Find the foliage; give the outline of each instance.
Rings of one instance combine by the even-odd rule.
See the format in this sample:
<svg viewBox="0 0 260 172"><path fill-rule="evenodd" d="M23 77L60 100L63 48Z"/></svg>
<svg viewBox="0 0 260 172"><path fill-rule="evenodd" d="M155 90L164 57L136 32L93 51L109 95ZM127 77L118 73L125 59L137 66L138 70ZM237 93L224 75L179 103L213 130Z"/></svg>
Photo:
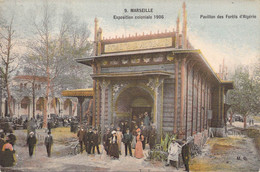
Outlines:
<svg viewBox="0 0 260 172"><path fill-rule="evenodd" d="M244 118L250 114L256 114L260 112L260 86L259 82L255 77L255 76L253 72L253 77L249 69L247 66L240 66L238 67L237 67L231 79L234 81L234 89L229 91L227 96L228 102L231 106L233 112L236 113L240 114L244 116ZM245 122L245 128L246 126L246 120Z"/></svg>
<svg viewBox="0 0 260 172"><path fill-rule="evenodd" d="M175 136L177 135L171 135L167 133L165 134L161 137L161 140L160 144L157 144L154 149L150 151L148 155L148 159L152 160L161 161L166 161L168 156L168 146L169 146L172 139L177 137Z"/></svg>

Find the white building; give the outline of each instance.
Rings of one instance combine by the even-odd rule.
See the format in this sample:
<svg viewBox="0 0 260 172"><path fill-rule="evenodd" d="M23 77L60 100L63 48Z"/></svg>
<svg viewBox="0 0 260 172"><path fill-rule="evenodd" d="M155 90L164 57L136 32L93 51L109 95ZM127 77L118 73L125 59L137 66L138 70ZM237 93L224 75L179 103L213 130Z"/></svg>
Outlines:
<svg viewBox="0 0 260 172"><path fill-rule="evenodd" d="M20 117L21 115L25 115L29 118L33 117L33 114L38 115L43 115L44 99L46 83L46 77L26 75L19 75L14 77L11 84L11 88L12 100L11 105L14 116L12 117ZM73 116L77 114L77 100L72 98L67 98L61 97L60 93L53 93L53 95L48 98L48 107L47 111L48 115L51 114L55 114L61 116L70 115L68 116ZM1 105L1 114L4 116L9 116L10 112L8 111L7 100L7 96L3 95Z"/></svg>

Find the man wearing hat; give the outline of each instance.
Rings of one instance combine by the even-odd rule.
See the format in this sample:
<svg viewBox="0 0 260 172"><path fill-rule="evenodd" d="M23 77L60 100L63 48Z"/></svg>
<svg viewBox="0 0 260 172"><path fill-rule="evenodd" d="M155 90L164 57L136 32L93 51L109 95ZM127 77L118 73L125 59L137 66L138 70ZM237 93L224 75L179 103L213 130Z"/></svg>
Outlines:
<svg viewBox="0 0 260 172"><path fill-rule="evenodd" d="M166 166L169 166L170 165L170 161L173 161L174 165L177 169L178 171L178 164L179 160L178 160L181 149L181 146L176 142L175 138L173 138L171 143L169 147L168 146L168 150L169 156L168 154L167 162Z"/></svg>
<svg viewBox="0 0 260 172"><path fill-rule="evenodd" d="M92 153L95 154L95 147L97 150L98 154L100 154L99 147L99 136L97 132L97 129L94 129L94 133L92 134L91 141L91 145L93 146L92 149Z"/></svg>
<svg viewBox="0 0 260 172"><path fill-rule="evenodd" d="M128 153L127 149L128 147L129 151L131 157L132 156L132 152L131 143L133 138L131 133L130 133L128 128L127 127L126 132L123 136L123 141L125 145L125 156L127 156L127 151Z"/></svg>
<svg viewBox="0 0 260 172"><path fill-rule="evenodd" d="M79 140L80 146L80 152L83 153L83 141L84 133L85 133L83 128L81 125L79 132L78 130L77 136Z"/></svg>
<svg viewBox="0 0 260 172"><path fill-rule="evenodd" d="M45 144L47 152L48 157L52 156L51 155L51 147L53 143L53 139L50 131L49 131L47 136L45 138Z"/></svg>
<svg viewBox="0 0 260 172"><path fill-rule="evenodd" d="M36 144L37 139L36 138L34 132L30 132L28 137L27 140L27 144L29 148L29 156L32 157L34 150L34 148Z"/></svg>

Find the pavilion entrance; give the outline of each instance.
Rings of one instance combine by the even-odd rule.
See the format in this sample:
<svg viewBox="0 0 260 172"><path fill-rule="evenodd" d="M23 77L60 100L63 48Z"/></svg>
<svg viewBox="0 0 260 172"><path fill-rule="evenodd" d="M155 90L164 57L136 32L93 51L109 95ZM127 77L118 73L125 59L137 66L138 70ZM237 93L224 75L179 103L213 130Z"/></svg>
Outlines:
<svg viewBox="0 0 260 172"><path fill-rule="evenodd" d="M120 94L117 99L116 104L116 124L117 126L119 122L126 121L130 124L129 127L133 128L136 124L139 128L142 123L144 118L144 113L147 112L150 117L151 124L153 121L153 106L154 102L152 96L145 88L137 87L129 87L131 88L124 89Z"/></svg>

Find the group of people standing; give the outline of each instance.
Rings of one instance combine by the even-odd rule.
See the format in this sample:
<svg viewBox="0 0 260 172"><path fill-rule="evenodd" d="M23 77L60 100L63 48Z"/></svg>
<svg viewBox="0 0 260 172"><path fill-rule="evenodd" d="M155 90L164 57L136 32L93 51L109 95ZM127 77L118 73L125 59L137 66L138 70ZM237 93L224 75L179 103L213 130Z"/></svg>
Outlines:
<svg viewBox="0 0 260 172"><path fill-rule="evenodd" d="M117 159L120 157L118 156L122 154L122 142L125 148L125 156L127 156L129 152L129 156L133 156L132 149L135 149L134 153L134 157L135 157L139 159L144 157L144 155L143 151L146 147L144 146L147 142L146 143L145 137L142 133L142 129L138 128L133 132L130 132L129 128L127 128L125 132L122 132L118 126L116 130L107 129L106 132L103 137L103 145L105 150L107 154L113 158ZM156 131L154 129L153 135L154 139L155 139L155 135ZM154 141L155 144L155 140Z"/></svg>
<svg viewBox="0 0 260 172"><path fill-rule="evenodd" d="M121 154L122 156L122 144L125 148L125 156L129 155L133 156L132 149L135 149L134 156L139 159L144 157L143 149L144 151L145 146L148 142L151 150L154 148L156 141L157 134L156 130L154 126L150 127L151 126L141 126L141 129L137 126L134 127L131 132L127 125L123 122L118 125L116 129L113 125L106 129L102 139L103 141L103 145L104 149L109 156L114 159L118 159ZM89 128L85 127L85 129L81 127L77 135L79 140L81 153L83 152L84 148L88 154L95 154L95 149L100 155L99 145L101 142L101 132L96 129ZM118 127L121 126L122 128Z"/></svg>
<svg viewBox="0 0 260 172"><path fill-rule="evenodd" d="M81 154L83 151L83 147L85 147L86 152L89 154L95 154L95 147L97 150L98 154L100 154L99 146L98 146L100 142L99 135L97 129L88 128L84 129L81 127L77 135L79 139Z"/></svg>

